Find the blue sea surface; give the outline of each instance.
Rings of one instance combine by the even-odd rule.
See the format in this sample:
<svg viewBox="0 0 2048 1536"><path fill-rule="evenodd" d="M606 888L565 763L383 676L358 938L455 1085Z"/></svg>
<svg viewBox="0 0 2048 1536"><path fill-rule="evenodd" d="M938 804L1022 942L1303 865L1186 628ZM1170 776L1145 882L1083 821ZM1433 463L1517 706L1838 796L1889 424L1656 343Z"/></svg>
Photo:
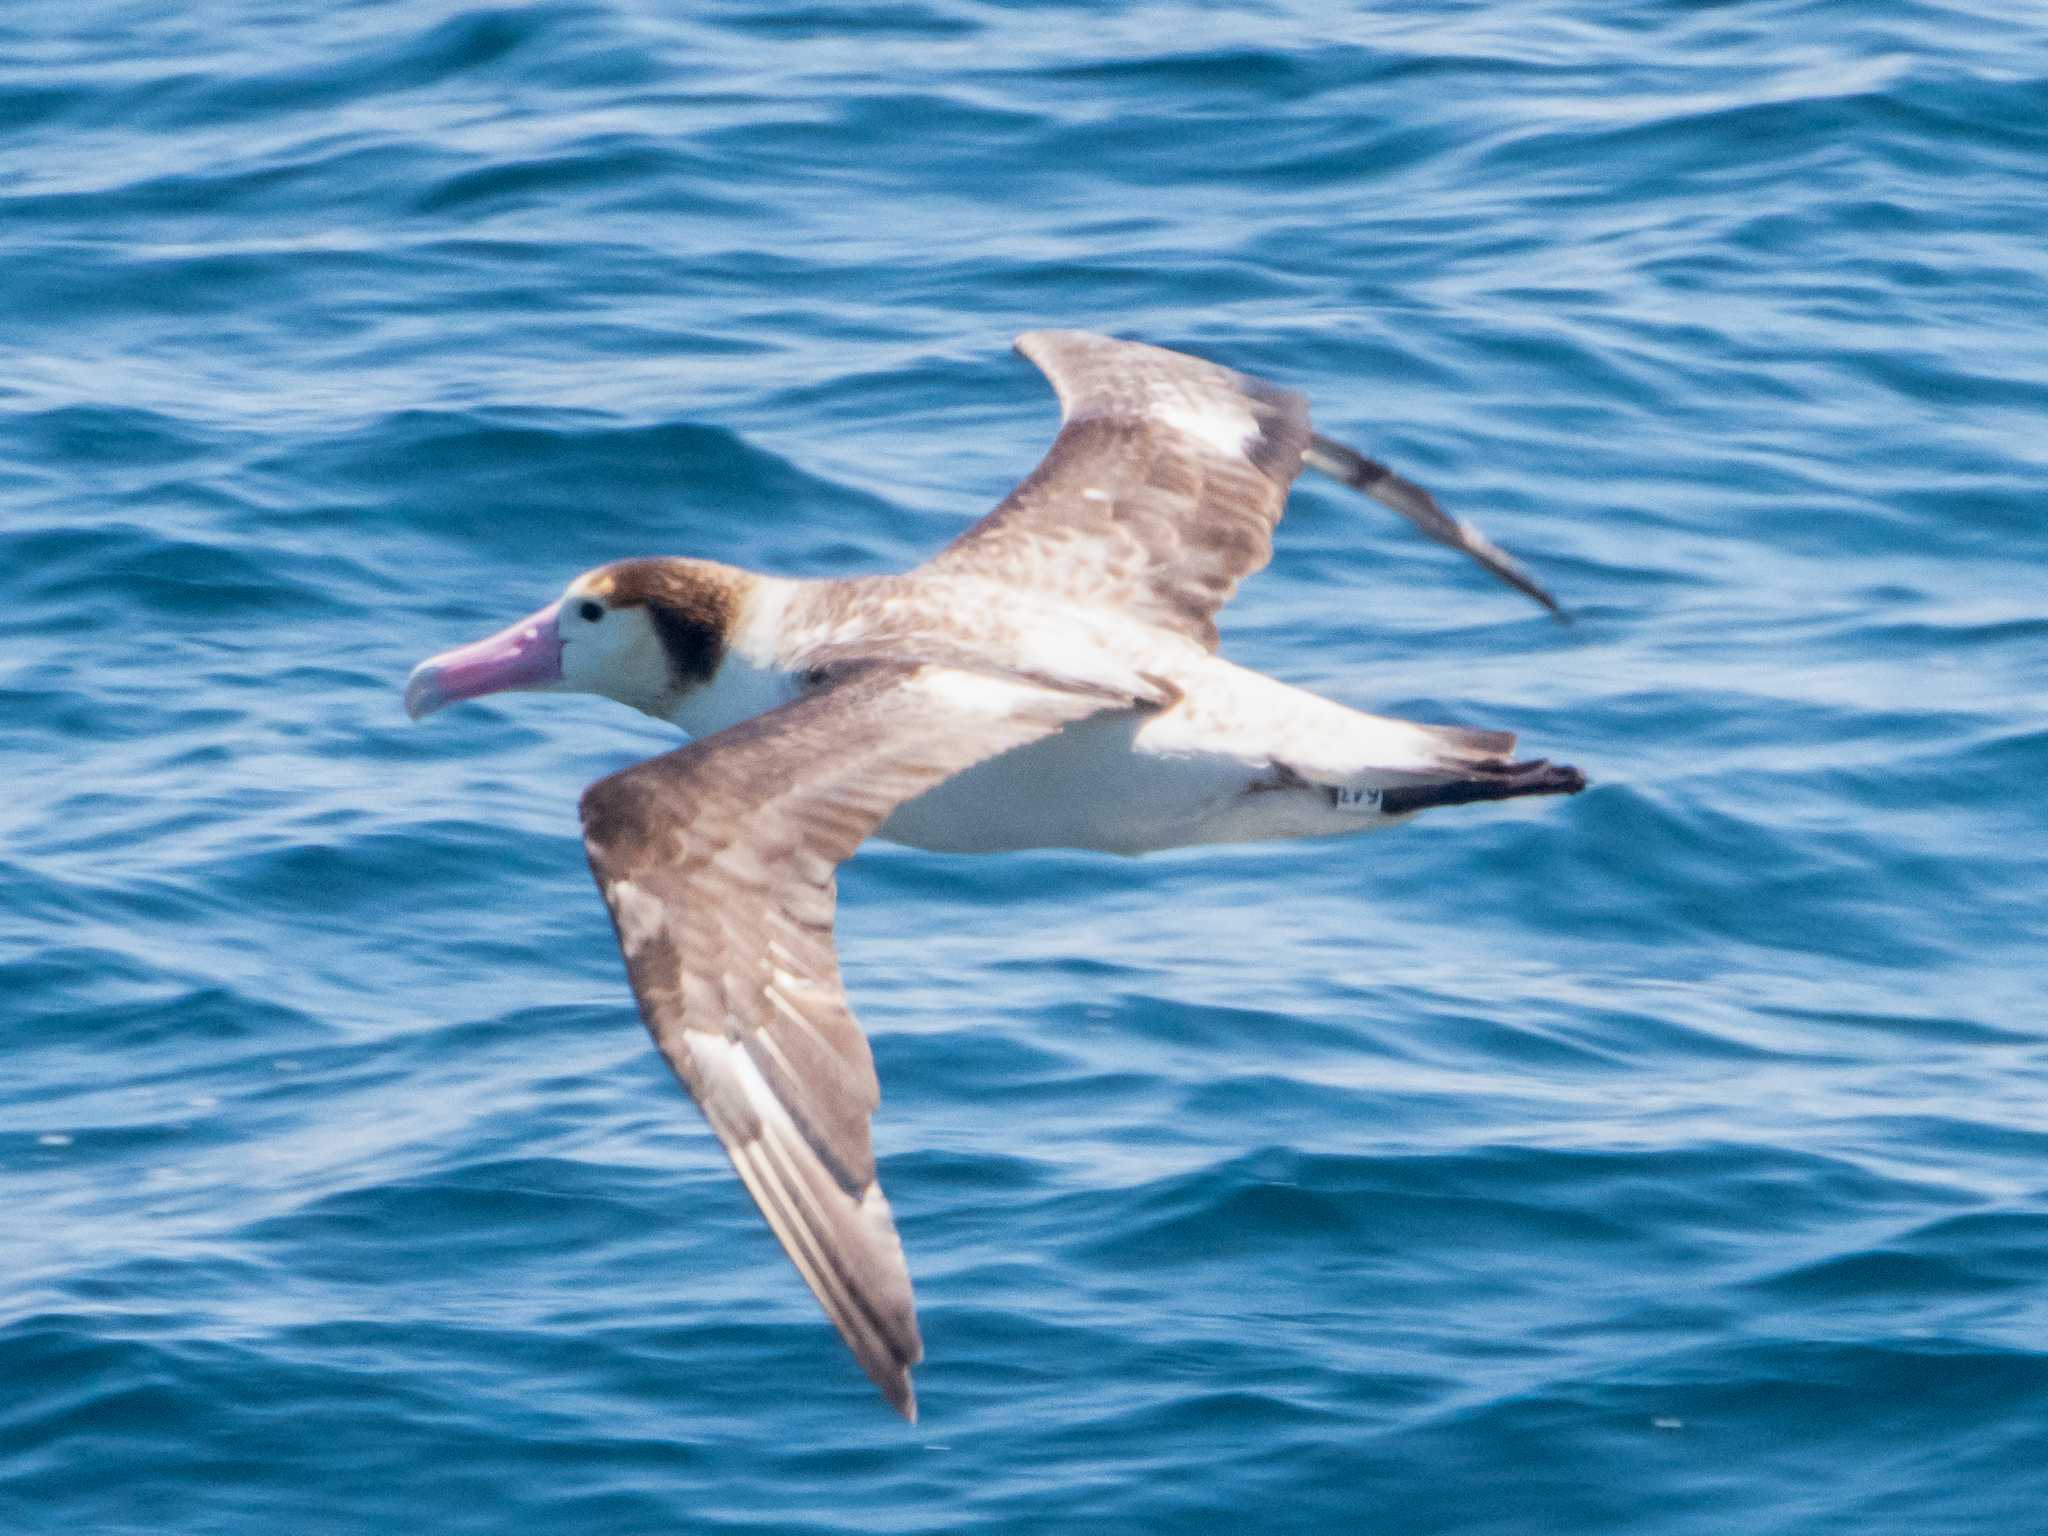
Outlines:
<svg viewBox="0 0 2048 1536"><path fill-rule="evenodd" d="M1267 0L1267 4L566 0L79 0L0 12L0 1530L9 1536L1238 1531L1470 1536L2029 1533L2048 1512L2048 11L1986 0ZM640 1026L575 825L580 788L675 737L599 699L508 696L409 724L398 694L413 661L512 620L600 561L675 552L807 576L907 567L980 515L1037 460L1058 418L1010 335L1050 324L1180 345L1307 391L1324 430L1394 464L1522 556L1576 612L1567 628L1358 497L1305 480L1264 572L1224 616L1232 658L1363 708L1514 731L1595 781L1582 797L1443 811L1371 840L1194 850L1133 861L1063 852L962 860L875 845L842 872L841 955L884 1085L875 1141L922 1303L921 1423L893 1416L834 1337Z"/></svg>

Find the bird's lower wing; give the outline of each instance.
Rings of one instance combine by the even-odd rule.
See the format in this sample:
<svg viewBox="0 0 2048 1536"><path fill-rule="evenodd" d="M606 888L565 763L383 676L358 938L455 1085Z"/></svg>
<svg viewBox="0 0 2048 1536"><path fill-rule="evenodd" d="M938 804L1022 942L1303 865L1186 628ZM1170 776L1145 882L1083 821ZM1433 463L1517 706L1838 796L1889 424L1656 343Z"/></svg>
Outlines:
<svg viewBox="0 0 2048 1536"><path fill-rule="evenodd" d="M1085 716L1131 704L937 667L856 666L798 701L597 782L582 797L582 817L591 867L610 910L642 1015L660 1049L695 1098L779 1241L865 1370L900 1412L916 1417L910 1368L923 1356L907 1265L874 1165L869 1122L880 1097L870 1051L844 995L832 941L837 866L903 802L977 762L1050 734Z"/></svg>

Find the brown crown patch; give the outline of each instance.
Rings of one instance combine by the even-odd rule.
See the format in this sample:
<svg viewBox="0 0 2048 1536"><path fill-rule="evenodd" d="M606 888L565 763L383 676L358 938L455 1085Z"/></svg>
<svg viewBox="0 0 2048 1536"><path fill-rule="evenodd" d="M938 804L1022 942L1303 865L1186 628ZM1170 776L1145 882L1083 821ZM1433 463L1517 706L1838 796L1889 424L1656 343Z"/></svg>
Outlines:
<svg viewBox="0 0 2048 1536"><path fill-rule="evenodd" d="M604 600L611 608L644 607L663 646L674 683L682 688L707 681L717 670L725 652L727 636L739 610L741 573L712 562L673 558L645 558L618 562L596 570L576 584L579 589Z"/></svg>

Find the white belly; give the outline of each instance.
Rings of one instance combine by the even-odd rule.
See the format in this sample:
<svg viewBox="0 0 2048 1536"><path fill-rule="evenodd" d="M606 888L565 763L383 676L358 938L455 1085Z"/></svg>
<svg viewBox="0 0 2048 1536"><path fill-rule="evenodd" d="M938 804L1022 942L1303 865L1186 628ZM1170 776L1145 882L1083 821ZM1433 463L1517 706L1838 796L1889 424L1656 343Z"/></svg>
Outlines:
<svg viewBox="0 0 2048 1536"><path fill-rule="evenodd" d="M1117 714L1080 722L1059 734L969 769L900 807L875 834L884 840L944 852L990 852L1039 847L1070 847L1133 854L1193 844L1349 834L1390 824L1374 805L1336 795L1323 784L1288 783L1258 736L1221 736L1177 708L1162 714Z"/></svg>
<svg viewBox="0 0 2048 1536"><path fill-rule="evenodd" d="M1170 755L1140 750L1136 742L1149 720L1133 713L1086 720L1052 737L975 766L899 807L877 832L882 839L937 851L984 852L1036 847L1075 847L1133 853L1198 841L1198 828L1242 794L1251 775L1244 763L1209 755Z"/></svg>

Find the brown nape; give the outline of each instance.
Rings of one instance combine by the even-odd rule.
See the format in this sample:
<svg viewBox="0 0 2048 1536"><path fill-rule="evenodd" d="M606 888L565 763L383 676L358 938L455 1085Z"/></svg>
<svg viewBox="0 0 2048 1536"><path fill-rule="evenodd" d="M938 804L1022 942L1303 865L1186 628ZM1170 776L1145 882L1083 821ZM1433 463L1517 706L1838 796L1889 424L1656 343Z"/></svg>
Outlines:
<svg viewBox="0 0 2048 1536"><path fill-rule="evenodd" d="M712 562L673 558L647 558L616 562L592 576L588 588L614 608L644 606L665 651L673 681L679 688L705 682L715 674L725 651L727 634L737 615L740 595L735 571Z"/></svg>

